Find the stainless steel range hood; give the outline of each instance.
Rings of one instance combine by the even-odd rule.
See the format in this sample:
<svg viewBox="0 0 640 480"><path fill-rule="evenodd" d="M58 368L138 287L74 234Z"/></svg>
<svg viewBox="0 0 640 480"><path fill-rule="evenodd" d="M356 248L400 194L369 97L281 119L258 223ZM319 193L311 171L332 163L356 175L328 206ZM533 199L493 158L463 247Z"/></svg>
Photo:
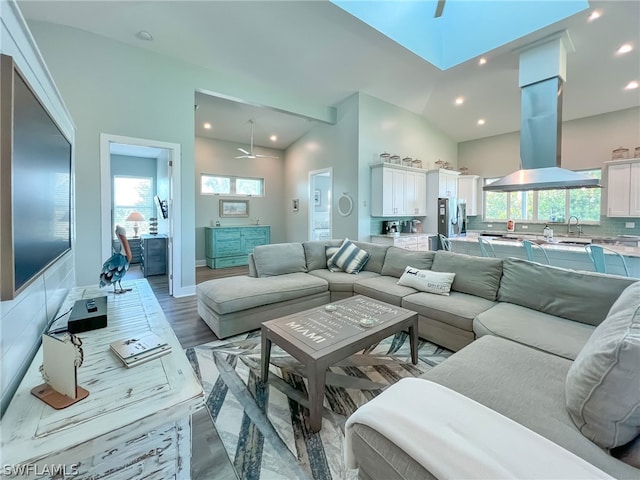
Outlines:
<svg viewBox="0 0 640 480"><path fill-rule="evenodd" d="M589 188L600 187L599 180L591 178L577 172L561 168L562 91L566 69L566 50L573 47L565 30L526 47L520 53L521 119L520 146L521 170L517 171L483 187L483 191L499 191L504 192L530 190Z"/></svg>

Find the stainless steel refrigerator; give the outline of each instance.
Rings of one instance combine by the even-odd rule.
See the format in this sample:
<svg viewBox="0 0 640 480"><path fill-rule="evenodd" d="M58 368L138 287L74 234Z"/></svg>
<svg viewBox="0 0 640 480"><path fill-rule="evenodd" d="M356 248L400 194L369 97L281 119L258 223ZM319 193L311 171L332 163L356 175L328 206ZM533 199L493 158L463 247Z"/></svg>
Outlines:
<svg viewBox="0 0 640 480"><path fill-rule="evenodd" d="M456 198L438 198L438 204L437 219L438 233L447 237L453 237L466 234L467 221L466 212L466 204L457 202Z"/></svg>
<svg viewBox="0 0 640 480"><path fill-rule="evenodd" d="M443 235L446 237L450 237L454 235L453 227L455 221L457 224L456 215L456 200L453 198L438 198L438 209L437 213L438 225L438 234Z"/></svg>

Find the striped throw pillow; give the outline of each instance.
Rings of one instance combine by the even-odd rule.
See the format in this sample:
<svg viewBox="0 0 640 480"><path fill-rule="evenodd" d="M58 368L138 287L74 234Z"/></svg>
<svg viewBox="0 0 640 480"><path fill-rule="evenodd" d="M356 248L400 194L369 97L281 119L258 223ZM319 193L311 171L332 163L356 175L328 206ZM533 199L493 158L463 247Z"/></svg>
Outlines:
<svg viewBox="0 0 640 480"><path fill-rule="evenodd" d="M342 271L342 269L335 265L331 260L331 259L340 248L340 246L326 246L325 249L326 256L327 262L327 269L331 271L332 272L337 272Z"/></svg>
<svg viewBox="0 0 640 480"><path fill-rule="evenodd" d="M347 273L356 274L364 267L370 256L368 252L358 247L346 238L338 250L338 251L333 254L328 261L328 267L330 263Z"/></svg>

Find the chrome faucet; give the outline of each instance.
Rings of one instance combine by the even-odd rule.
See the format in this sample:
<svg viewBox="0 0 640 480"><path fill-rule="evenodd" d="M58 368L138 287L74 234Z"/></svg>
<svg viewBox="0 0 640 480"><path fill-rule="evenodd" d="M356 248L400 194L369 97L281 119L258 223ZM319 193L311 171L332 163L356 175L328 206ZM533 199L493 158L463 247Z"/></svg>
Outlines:
<svg viewBox="0 0 640 480"><path fill-rule="evenodd" d="M571 229L572 224L571 223L571 219L575 219L576 222L575 225L578 231L578 236L580 236L582 232L581 231L581 225L579 224L579 220L577 216L573 215L569 217L567 225L567 234L570 235L574 232Z"/></svg>

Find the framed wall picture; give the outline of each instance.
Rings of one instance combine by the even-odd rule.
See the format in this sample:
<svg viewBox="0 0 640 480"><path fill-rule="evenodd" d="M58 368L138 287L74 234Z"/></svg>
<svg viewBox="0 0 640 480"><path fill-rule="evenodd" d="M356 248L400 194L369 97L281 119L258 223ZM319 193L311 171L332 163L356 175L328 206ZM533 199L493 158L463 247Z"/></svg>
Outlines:
<svg viewBox="0 0 640 480"><path fill-rule="evenodd" d="M320 206L321 204L321 192L319 189L315 189L317 190L314 190L314 205L316 206Z"/></svg>
<svg viewBox="0 0 640 480"><path fill-rule="evenodd" d="M249 217L249 200L224 200L220 199L219 202L219 217Z"/></svg>

